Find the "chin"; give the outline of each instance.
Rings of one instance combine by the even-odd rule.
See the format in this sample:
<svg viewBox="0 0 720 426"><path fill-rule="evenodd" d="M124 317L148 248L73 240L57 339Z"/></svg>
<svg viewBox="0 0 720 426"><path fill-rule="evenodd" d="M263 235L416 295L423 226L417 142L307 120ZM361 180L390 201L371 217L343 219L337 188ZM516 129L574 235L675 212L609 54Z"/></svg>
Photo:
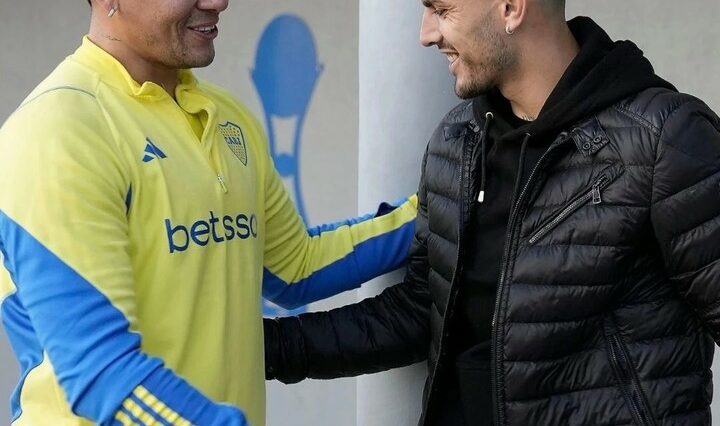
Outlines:
<svg viewBox="0 0 720 426"><path fill-rule="evenodd" d="M463 81L458 78L455 84L455 92L456 96L462 99L471 99L476 97L482 94L487 92L492 86L488 83L475 80L476 81Z"/></svg>
<svg viewBox="0 0 720 426"><path fill-rule="evenodd" d="M184 67L185 69L198 68L203 68L209 66L214 60L215 54L214 56L214 52L212 55L207 55L203 57L192 58L191 60L187 61Z"/></svg>
<svg viewBox="0 0 720 426"><path fill-rule="evenodd" d="M477 91L470 87L465 85L460 85L456 84L455 88L455 92L456 96L462 99L470 99L478 96L481 92Z"/></svg>
<svg viewBox="0 0 720 426"><path fill-rule="evenodd" d="M215 50L213 46L207 46L196 46L192 47L186 46L184 49L180 50L180 54L176 56L177 60L182 66L178 68L186 69L201 68L206 67L214 61L215 55Z"/></svg>
<svg viewBox="0 0 720 426"><path fill-rule="evenodd" d="M214 60L214 56L199 62L196 66L195 64L194 68L203 68L208 66L212 64Z"/></svg>

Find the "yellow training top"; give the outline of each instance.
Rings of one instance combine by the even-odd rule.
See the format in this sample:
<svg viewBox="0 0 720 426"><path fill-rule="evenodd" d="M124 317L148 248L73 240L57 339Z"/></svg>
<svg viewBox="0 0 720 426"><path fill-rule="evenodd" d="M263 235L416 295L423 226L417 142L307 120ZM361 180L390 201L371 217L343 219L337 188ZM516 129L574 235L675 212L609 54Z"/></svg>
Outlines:
<svg viewBox="0 0 720 426"><path fill-rule="evenodd" d="M175 100L155 83L137 84L119 62L86 38L81 47L40 84L0 129L0 246L5 268L0 268L0 296L2 319L21 366L22 377L12 400L14 425L149 424L189 425L265 425L265 393L261 296L292 308L358 286L361 282L399 266L405 259L413 232L416 209L414 197L396 206L384 206L377 214L307 231L274 169L265 138L258 123L240 103L218 88L197 81L191 72L182 70Z"/></svg>

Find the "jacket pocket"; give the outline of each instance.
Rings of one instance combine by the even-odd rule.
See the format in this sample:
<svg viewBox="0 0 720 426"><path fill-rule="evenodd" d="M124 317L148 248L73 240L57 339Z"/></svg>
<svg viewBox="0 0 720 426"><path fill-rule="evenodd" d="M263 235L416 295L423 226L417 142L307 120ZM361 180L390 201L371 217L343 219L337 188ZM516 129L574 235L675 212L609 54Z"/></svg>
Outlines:
<svg viewBox="0 0 720 426"><path fill-rule="evenodd" d="M625 170L623 166L611 166L604 169L600 174L593 182L591 186L583 191L572 201L551 219L547 221L535 232L531 236L528 241L528 245L534 245L579 209L588 204L598 205L603 202L602 195L602 191L615 181L623 174Z"/></svg>
<svg viewBox="0 0 720 426"><path fill-rule="evenodd" d="M609 319L605 320L605 335L607 343L607 350L611 366L619 387L625 400L629 407L634 420L638 426L655 426L656 424L641 386L636 370L631 361L625 344L621 335L610 323Z"/></svg>

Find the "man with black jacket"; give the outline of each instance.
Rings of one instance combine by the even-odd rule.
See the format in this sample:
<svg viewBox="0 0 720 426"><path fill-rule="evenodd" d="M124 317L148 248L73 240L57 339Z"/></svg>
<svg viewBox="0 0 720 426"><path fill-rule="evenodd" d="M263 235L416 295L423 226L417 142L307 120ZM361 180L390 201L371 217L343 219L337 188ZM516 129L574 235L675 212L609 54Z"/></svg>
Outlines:
<svg viewBox="0 0 720 426"><path fill-rule="evenodd" d="M431 138L422 164L416 232L405 280L376 297L332 311L265 322L267 377L290 383L307 378L335 378L382 371L427 359L429 370L420 425L709 425L712 390L711 365L715 342L720 341L720 120L701 100L677 92L671 84L656 76L649 61L631 41L614 42L589 17L564 21L564 0L426 0L420 42L437 47L449 58L458 96L467 99L444 118Z"/></svg>

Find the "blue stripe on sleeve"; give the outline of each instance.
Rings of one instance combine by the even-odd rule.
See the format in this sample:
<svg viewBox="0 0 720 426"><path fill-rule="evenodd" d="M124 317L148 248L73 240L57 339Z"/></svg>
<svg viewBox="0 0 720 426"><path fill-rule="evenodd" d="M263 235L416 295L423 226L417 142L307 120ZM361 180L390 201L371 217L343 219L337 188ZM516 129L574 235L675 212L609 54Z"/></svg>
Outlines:
<svg viewBox="0 0 720 426"><path fill-rule="evenodd" d="M348 226L350 227L362 223L366 221L371 220L377 216L374 214L369 214L364 216L363 216L345 220L330 224L325 224L310 228L307 231L310 237L315 237L327 232L332 232L343 226Z"/></svg>
<svg viewBox="0 0 720 426"><path fill-rule="evenodd" d="M22 408L20 404L21 393L28 374L43 362L43 351L36 337L28 316L17 295L18 294L14 294L5 299L2 305L2 319L5 330L11 345L20 365L21 375L19 382L11 397L12 422L16 421L22 415Z"/></svg>
<svg viewBox="0 0 720 426"><path fill-rule="evenodd" d="M0 246L6 261L6 266L15 281L18 296L27 310L40 345L49 355L60 383L65 390L75 414L97 421L110 420L122 402L143 379L163 365L160 360L150 358L140 353L140 336L129 331L129 323L120 311L116 309L106 297L76 272L69 267L5 214L0 211Z"/></svg>
<svg viewBox="0 0 720 426"><path fill-rule="evenodd" d="M308 229L308 233L312 238L326 232L331 232L343 226L347 226L351 227L358 224L380 217L387 215L408 201L406 197L394 203L381 203L378 208L377 212L354 218L348 219L331 224L327 224L321 225Z"/></svg>
<svg viewBox="0 0 720 426"><path fill-rule="evenodd" d="M353 253L316 272L309 277L291 285L287 283L267 270L264 270L263 297L287 309L291 309L356 288L368 280L400 267L405 263L409 249L415 230L415 221L412 221L395 230L371 239L355 247Z"/></svg>
<svg viewBox="0 0 720 426"><path fill-rule="evenodd" d="M96 288L68 266L4 213L0 210L0 250L5 258L5 264L17 287L17 295L27 310L40 346L48 353L60 383L65 391L74 413L103 424L111 423L124 401L140 383L152 390L158 399L178 413L202 407L203 412L197 415L199 424L215 425L246 426L244 416L236 409L214 404L169 370L162 367L162 362L140 352L141 341L138 334L130 332L129 323L120 311Z"/></svg>
<svg viewBox="0 0 720 426"><path fill-rule="evenodd" d="M130 396L130 400L138 406L147 414L151 416L155 422L153 425L158 424L165 426L174 426L167 421L158 413L152 408L143 402L141 399L134 395Z"/></svg>
<svg viewBox="0 0 720 426"><path fill-rule="evenodd" d="M146 379L142 384L154 397L161 401L183 418L193 424L214 426L248 426L245 418L241 411L236 408L225 405L217 405L198 392L193 390L185 381L176 377L166 370L158 370Z"/></svg>
<svg viewBox="0 0 720 426"><path fill-rule="evenodd" d="M145 426L145 423L143 422L139 419L132 413L128 410L122 407L119 411L126 415L133 423L138 425Z"/></svg>

